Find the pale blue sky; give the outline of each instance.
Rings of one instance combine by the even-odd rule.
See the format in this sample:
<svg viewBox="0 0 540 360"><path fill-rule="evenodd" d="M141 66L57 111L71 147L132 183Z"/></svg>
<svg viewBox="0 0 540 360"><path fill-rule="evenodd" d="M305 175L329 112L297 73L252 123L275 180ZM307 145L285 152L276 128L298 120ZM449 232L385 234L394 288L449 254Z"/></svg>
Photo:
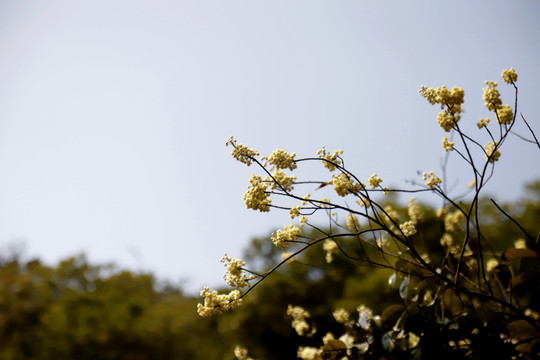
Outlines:
<svg viewBox="0 0 540 360"><path fill-rule="evenodd" d="M520 109L539 133L538 86L540 82L540 3L536 1L163 1L0 1L0 246L23 240L27 254L50 262L85 251L94 262L113 261L127 268L154 271L160 278L188 279L184 287L194 293L205 284L220 285L224 266L219 261L224 252L238 258L250 240L291 222L286 213L261 214L246 210L242 198L253 170L233 161L224 143L230 135L265 154L281 147L311 157L323 144L330 150L343 148L347 165L364 180L377 171L387 185L401 185L420 171L438 170L444 132L436 124L437 109L418 95L419 86L460 85L467 91L463 126L473 132L478 118L489 116L480 99L485 80L497 80L508 103L513 95L500 79L501 69L515 67L519 75ZM489 189L505 200L517 197L524 182L540 177L539 155L534 146L513 141L496 165L500 176ZM463 188L471 176L455 162L450 163L452 185ZM521 123L515 129L526 135Z"/></svg>

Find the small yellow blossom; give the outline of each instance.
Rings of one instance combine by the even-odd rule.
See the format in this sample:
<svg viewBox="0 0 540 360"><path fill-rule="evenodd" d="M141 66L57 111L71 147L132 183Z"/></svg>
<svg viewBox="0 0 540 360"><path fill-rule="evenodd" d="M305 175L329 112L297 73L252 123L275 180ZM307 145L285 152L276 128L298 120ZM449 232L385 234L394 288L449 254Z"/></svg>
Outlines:
<svg viewBox="0 0 540 360"><path fill-rule="evenodd" d="M343 308L339 308L334 311L333 314L334 319L339 323L346 325L347 324L350 322L350 314L347 310Z"/></svg>
<svg viewBox="0 0 540 360"><path fill-rule="evenodd" d="M453 128L456 123L456 119L454 115L450 113L446 112L439 112L437 119L439 126L440 126L447 132L448 132Z"/></svg>
<svg viewBox="0 0 540 360"><path fill-rule="evenodd" d="M287 261L287 263L291 264L297 262L297 260L296 256L293 256L293 254L289 252L283 252L282 254L281 252L281 257L282 261Z"/></svg>
<svg viewBox="0 0 540 360"><path fill-rule="evenodd" d="M480 129L487 126L490 121L490 119L488 118L480 118L479 122L477 123L477 127Z"/></svg>
<svg viewBox="0 0 540 360"><path fill-rule="evenodd" d="M454 150L454 148L455 142L451 142L447 140L449 139L445 136L443 139L442 143L443 145L443 149L446 151L450 151Z"/></svg>
<svg viewBox="0 0 540 360"><path fill-rule="evenodd" d="M242 288L248 285L249 280L253 279L253 276L248 276L242 268L246 264L241 260L232 258L225 254L221 260L227 268L226 272L223 276L229 286L238 288Z"/></svg>
<svg viewBox="0 0 540 360"><path fill-rule="evenodd" d="M336 169L336 165L341 165L342 161L338 158L343 152L343 150L336 150L332 155L326 152L326 150L324 146L317 152L319 158L324 159L323 161L323 165L331 171L333 171Z"/></svg>
<svg viewBox="0 0 540 360"><path fill-rule="evenodd" d="M248 354L248 350L242 347L237 345L234 350L234 354L237 359L238 360L253 360L253 358L249 357Z"/></svg>
<svg viewBox="0 0 540 360"><path fill-rule="evenodd" d="M289 154L283 149L278 149L268 156L268 162L276 168L279 169L287 169L294 170L297 166L294 159L296 155L295 153Z"/></svg>
<svg viewBox="0 0 540 360"><path fill-rule="evenodd" d="M335 340L335 338L333 334L329 332L324 336L323 335L322 342L323 340L323 344L327 344L330 340Z"/></svg>
<svg viewBox="0 0 540 360"><path fill-rule="evenodd" d="M485 265L486 267L486 271L489 272L490 272L496 268L499 264L497 260L495 259L491 259L487 261Z"/></svg>
<svg viewBox="0 0 540 360"><path fill-rule="evenodd" d="M444 219L445 229L448 232L456 231L459 229L459 225L465 220L465 216L461 211L457 210L455 212L447 214Z"/></svg>
<svg viewBox="0 0 540 360"><path fill-rule="evenodd" d="M291 324L293 328L294 328L298 335L303 336L308 336L313 334L315 329L308 333L310 327L306 320L310 318L309 312L300 306L294 306L289 304L287 310L286 314L292 317L293 319Z"/></svg>
<svg viewBox="0 0 540 360"><path fill-rule="evenodd" d="M252 162L252 158L259 155L259 154L256 150L250 149L246 146L241 144L237 144L237 141L231 136L226 143L227 147L230 143L233 147L231 154L237 161L244 163L249 166Z"/></svg>
<svg viewBox="0 0 540 360"><path fill-rule="evenodd" d="M323 244L323 250L327 252L326 253L325 259L327 263L332 263L333 261L333 255L339 252L339 249L337 244L334 240L330 239L326 239Z"/></svg>
<svg viewBox="0 0 540 360"><path fill-rule="evenodd" d="M262 181L261 177L254 174L250 180L250 186L244 196L246 207L254 210L258 210L262 212L268 212L270 209L271 200L269 197L270 193L267 193L268 183Z"/></svg>
<svg viewBox="0 0 540 360"><path fill-rule="evenodd" d="M501 76L506 83L509 84L515 83L517 80L518 75L517 74L513 68L510 69L509 70L507 69L503 70Z"/></svg>
<svg viewBox="0 0 540 360"><path fill-rule="evenodd" d="M524 310L524 315L533 318L535 320L540 320L540 314L537 312L529 308L528 308Z"/></svg>
<svg viewBox="0 0 540 360"><path fill-rule="evenodd" d="M492 81L486 81L485 83L487 86L483 90L483 99L485 102L485 107L490 111L494 111L501 107L502 103L499 92L497 89L497 83Z"/></svg>
<svg viewBox="0 0 540 360"><path fill-rule="evenodd" d="M301 208L300 206L294 206L290 209L290 213L291 219L295 219L293 218L300 216L300 212Z"/></svg>
<svg viewBox="0 0 540 360"><path fill-rule="evenodd" d="M334 189L339 196L345 196L352 193L358 193L363 187L361 183L355 183L353 179L342 171L338 176L333 176L332 182Z"/></svg>
<svg viewBox="0 0 540 360"><path fill-rule="evenodd" d="M268 176L265 178L265 182L271 183L271 189L282 189L288 192L292 191L294 188L294 182L297 178L294 176L290 176L281 170L277 169L273 171L272 177Z"/></svg>
<svg viewBox="0 0 540 360"><path fill-rule="evenodd" d="M371 205L371 203L369 199L364 197L360 197L356 202L359 206L369 208Z"/></svg>
<svg viewBox="0 0 540 360"><path fill-rule="evenodd" d="M410 218L414 223L417 223L421 220L423 216L420 208L416 199L417 198L411 198L408 202L408 214Z"/></svg>
<svg viewBox="0 0 540 360"><path fill-rule="evenodd" d="M311 195L309 194L311 193L307 193L303 198L304 199L301 204L302 204L302 206L306 205L308 200L309 200Z"/></svg>
<svg viewBox="0 0 540 360"><path fill-rule="evenodd" d="M470 181L467 186L469 188L475 187L476 183L476 179L474 179Z"/></svg>
<svg viewBox="0 0 540 360"><path fill-rule="evenodd" d="M275 246L285 249L287 248L290 242L295 242L301 234L301 230L293 225L284 226L284 230L279 230L271 235L271 239Z"/></svg>
<svg viewBox="0 0 540 360"><path fill-rule="evenodd" d="M453 87L451 91L444 85L437 88L429 88L423 85L421 86L420 94L429 101L432 105L438 103L444 111L440 112L437 119L440 126L448 133L460 119L460 113L462 113L462 105L464 101L464 90L460 87Z"/></svg>
<svg viewBox="0 0 540 360"><path fill-rule="evenodd" d="M388 226L391 230L395 230L395 228L394 223L398 223L399 221L399 215L396 210L391 207L393 206L388 205L383 209L384 211L384 217Z"/></svg>
<svg viewBox="0 0 540 360"><path fill-rule="evenodd" d="M521 238L521 239L516 240L514 243L514 248L519 249L523 249L527 248L526 240Z"/></svg>
<svg viewBox="0 0 540 360"><path fill-rule="evenodd" d="M443 218L446 216L448 211L446 207L442 207L442 208L437 209L436 214L437 217L442 219Z"/></svg>
<svg viewBox="0 0 540 360"><path fill-rule="evenodd" d="M490 142L486 145L484 145L485 153L485 157L491 164L499 159L501 154L497 148L498 143L496 142Z"/></svg>
<svg viewBox="0 0 540 360"><path fill-rule="evenodd" d="M355 215L348 213L346 217L346 225L348 230L352 232L353 232L357 231L360 227L358 217Z"/></svg>
<svg viewBox="0 0 540 360"><path fill-rule="evenodd" d="M305 216L301 216L300 221L299 219L299 223L300 227L302 227L308 222L308 218Z"/></svg>
<svg viewBox="0 0 540 360"><path fill-rule="evenodd" d="M377 173L374 173L368 180L368 182L371 188L373 189L378 187L379 185L383 180L379 177L378 177Z"/></svg>
<svg viewBox="0 0 540 360"><path fill-rule="evenodd" d="M445 232L441 238L440 241L441 246L446 247L450 247L453 243L453 239L452 235L446 232Z"/></svg>
<svg viewBox="0 0 540 360"><path fill-rule="evenodd" d="M198 314L203 317L222 314L225 311L238 308L242 304L242 300L240 297L240 293L238 290L234 290L227 294L220 294L216 291L212 291L206 286L200 293L200 297L204 297L204 304L198 304L197 307Z"/></svg>
<svg viewBox="0 0 540 360"><path fill-rule="evenodd" d="M322 358L321 359L322 350L318 348L306 346L299 346L297 353L297 358L298 358L302 360L321 360Z"/></svg>
<svg viewBox="0 0 540 360"><path fill-rule="evenodd" d="M412 221L408 221L399 225L401 231L403 232L404 236L409 237L415 235L417 231L415 226L415 222Z"/></svg>
<svg viewBox="0 0 540 360"><path fill-rule="evenodd" d="M496 110L497 115L497 119L500 124L510 124L513 120L513 113L512 109L509 105L505 104L504 105L500 105L502 106Z"/></svg>
<svg viewBox="0 0 540 360"><path fill-rule="evenodd" d="M431 189L436 189L434 188L442 183L442 182L440 178L435 175L433 171L428 172L430 173L423 173L423 179L428 187Z"/></svg>

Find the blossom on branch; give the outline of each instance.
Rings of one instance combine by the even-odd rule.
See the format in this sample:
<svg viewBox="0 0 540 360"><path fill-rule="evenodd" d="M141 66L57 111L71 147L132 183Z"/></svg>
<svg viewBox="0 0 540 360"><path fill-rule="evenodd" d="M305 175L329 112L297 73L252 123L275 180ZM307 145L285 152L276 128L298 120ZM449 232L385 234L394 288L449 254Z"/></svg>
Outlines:
<svg viewBox="0 0 540 360"><path fill-rule="evenodd" d="M227 294L218 294L217 290L212 291L206 286L200 293L200 297L204 297L204 305L199 303L197 306L197 310L199 315L205 317L213 315L217 315L221 314L225 311L229 310L233 310L237 308L241 305L242 301L240 297L240 293L238 290L234 290Z"/></svg>
<svg viewBox="0 0 540 360"><path fill-rule="evenodd" d="M254 210L258 210L262 212L268 212L270 209L271 200L267 191L268 183L262 181L261 177L254 174L250 180L250 186L244 196L246 207Z"/></svg>
<svg viewBox="0 0 540 360"><path fill-rule="evenodd" d="M287 248L290 242L295 242L301 234L301 230L293 225L284 226L284 230L279 230L271 235L271 239L275 246L285 249Z"/></svg>
<svg viewBox="0 0 540 360"><path fill-rule="evenodd" d="M353 179L348 175L342 172L337 176L333 176L332 182L334 189L339 196L345 196L352 193L357 193L363 189L363 185L357 182L355 183Z"/></svg>
<svg viewBox="0 0 540 360"><path fill-rule="evenodd" d="M509 70L507 69L503 70L501 76L506 83L509 84L515 83L517 80L518 75L517 74L513 68L510 69Z"/></svg>
<svg viewBox="0 0 540 360"><path fill-rule="evenodd" d="M295 153L289 154L283 149L277 149L268 156L268 162L276 168L279 169L287 169L294 170L297 166L294 159L296 155Z"/></svg>
<svg viewBox="0 0 540 360"><path fill-rule="evenodd" d="M439 186L442 182L442 181L439 177L435 175L433 171L428 172L430 173L423 173L423 181L424 179L426 185L431 189L435 189L435 187Z"/></svg>
<svg viewBox="0 0 540 360"><path fill-rule="evenodd" d="M237 142L232 136L225 142L227 147L230 143L233 147L231 154L237 161L244 163L249 166L253 162L252 158L260 154L254 149L250 149L246 146L241 144L237 144Z"/></svg>
<svg viewBox="0 0 540 360"><path fill-rule="evenodd" d="M246 264L242 260L229 257L229 256L225 253L221 261L227 268L226 272L223 276L228 285L237 288L242 288L248 285L249 280L253 279L253 276L248 276L242 268Z"/></svg>
<svg viewBox="0 0 540 360"><path fill-rule="evenodd" d="M492 163L498 160L501 154L497 148L498 143L496 142L490 142L486 145L484 145L485 155L486 160L487 160L491 163Z"/></svg>

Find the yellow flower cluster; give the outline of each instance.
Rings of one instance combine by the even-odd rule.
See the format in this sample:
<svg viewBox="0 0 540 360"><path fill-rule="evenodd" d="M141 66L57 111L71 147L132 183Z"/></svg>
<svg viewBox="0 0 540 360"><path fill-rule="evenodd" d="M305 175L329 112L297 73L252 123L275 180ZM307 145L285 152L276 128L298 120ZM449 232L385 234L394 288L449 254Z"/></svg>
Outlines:
<svg viewBox="0 0 540 360"><path fill-rule="evenodd" d="M354 324L354 321L351 321L351 316L350 312L343 308L339 308L334 311L333 314L334 319L339 323L344 325L349 326Z"/></svg>
<svg viewBox="0 0 540 360"><path fill-rule="evenodd" d="M334 189L339 196L345 196L351 193L357 193L364 188L361 183L355 183L353 179L342 171L338 176L333 176L332 182Z"/></svg>
<svg viewBox="0 0 540 360"><path fill-rule="evenodd" d="M519 239L514 242L514 248L519 249L523 249L527 248L526 240L524 239Z"/></svg>
<svg viewBox="0 0 540 360"><path fill-rule="evenodd" d="M500 98L500 94L497 88L497 83L492 81L486 81L485 83L487 86L483 90L483 99L485 102L485 107L490 111L494 111L499 108L503 104Z"/></svg>
<svg viewBox="0 0 540 360"><path fill-rule="evenodd" d="M408 202L408 214L411 220L415 222L416 223L420 221L423 217L421 210L416 199L417 198L411 198Z"/></svg>
<svg viewBox="0 0 540 360"><path fill-rule="evenodd" d="M440 242L441 246L446 247L450 247L453 243L453 239L452 235L446 232L447 233L444 233L440 240Z"/></svg>
<svg viewBox="0 0 540 360"><path fill-rule="evenodd" d="M284 226L284 230L279 230L271 235L271 239L275 246L285 249L289 246L289 242L293 242L297 240L297 239L301 234L301 230L293 225Z"/></svg>
<svg viewBox="0 0 540 360"><path fill-rule="evenodd" d="M497 260L495 259L489 259L486 263L486 271L489 272L493 271L499 264Z"/></svg>
<svg viewBox="0 0 540 360"><path fill-rule="evenodd" d="M508 105L503 105L500 98L500 94L497 88L497 83L493 81L486 81L486 86L483 90L483 99L484 99L486 108L490 111L496 112L497 119L500 124L509 124L514 120L512 108ZM503 70L502 77L506 83L510 84L517 81L517 75L513 68L509 70ZM480 129L488 123L483 123L482 120L477 124Z"/></svg>
<svg viewBox="0 0 540 360"><path fill-rule="evenodd" d="M406 237L409 237L415 235L417 231L415 225L416 223L413 221L408 221L401 224L399 225L400 229Z"/></svg>
<svg viewBox="0 0 540 360"><path fill-rule="evenodd" d="M237 161L244 163L249 166L252 162L252 159L260 154L256 150L250 149L246 146L241 144L237 144L237 142L232 136L225 142L227 147L230 143L233 147L231 154Z"/></svg>
<svg viewBox="0 0 540 360"><path fill-rule="evenodd" d="M306 346L299 346L298 350L297 351L297 358L301 359L302 360L320 360L322 359L321 354L322 354L322 350L318 348Z"/></svg>
<svg viewBox="0 0 540 360"><path fill-rule="evenodd" d="M487 126L490 121L490 119L488 118L480 118L479 122L477 124L478 128L480 129Z"/></svg>
<svg viewBox="0 0 540 360"><path fill-rule="evenodd" d="M291 324L293 328L294 328L298 335L303 336L308 336L314 334L316 330L314 329L310 332L308 332L310 327L306 320L310 317L309 312L300 306L294 306L289 304L287 310L286 314L292 317L293 319Z"/></svg>
<svg viewBox="0 0 540 360"><path fill-rule="evenodd" d="M393 206L388 205L383 209L385 213L384 217L388 226L391 230L395 230L396 229L394 225L394 223L398 223L399 221L399 215L396 210L391 207Z"/></svg>
<svg viewBox="0 0 540 360"><path fill-rule="evenodd" d="M348 213L346 217L346 225L348 230L352 232L358 231L360 228L360 226L359 221L357 216L352 214Z"/></svg>
<svg viewBox="0 0 540 360"><path fill-rule="evenodd" d="M234 350L234 354L237 359L238 360L253 360L253 358L249 357L248 354L248 350L242 347L237 345Z"/></svg>
<svg viewBox="0 0 540 360"><path fill-rule="evenodd" d="M501 76L506 83L509 84L515 83L517 80L517 74L513 68L509 69L510 70L507 69L503 70Z"/></svg>
<svg viewBox="0 0 540 360"><path fill-rule="evenodd" d="M443 149L446 151L450 151L454 150L454 148L455 142L451 142L447 140L449 139L445 136L443 139L442 143L443 145Z"/></svg>
<svg viewBox="0 0 540 360"><path fill-rule="evenodd" d="M244 200L247 208L250 208L254 210L258 210L262 212L268 212L270 209L271 200L269 197L269 193L267 193L268 183L262 181L261 176L253 175L250 180L250 186L247 191L244 195Z"/></svg>
<svg viewBox="0 0 540 360"><path fill-rule="evenodd" d="M282 187L286 191L292 191L294 188L294 183L297 177L287 175L283 170L275 169L272 175L273 179L269 176L265 178L265 181L271 183L271 188L274 189Z"/></svg>
<svg viewBox="0 0 540 360"><path fill-rule="evenodd" d="M447 89L445 85L437 88L429 88L423 84L419 92L429 102L433 105L436 104L440 104L442 110L444 111L439 113L437 119L440 126L448 133L460 119L460 115L462 112L462 105L464 101L464 90L460 87L454 86L451 90Z"/></svg>
<svg viewBox="0 0 540 360"><path fill-rule="evenodd" d="M379 177L378 177L377 173L374 173L368 180L368 182L371 188L373 189L379 186L379 185L383 180Z"/></svg>
<svg viewBox="0 0 540 360"><path fill-rule="evenodd" d="M360 197L356 202L360 207L364 207L369 208L371 205L371 203L369 199L364 197Z"/></svg>
<svg viewBox="0 0 540 360"><path fill-rule="evenodd" d="M423 173L423 181L424 179L426 185L431 189L436 189L434 188L442 183L441 179L437 176L435 175L433 171L428 172L430 173Z"/></svg>
<svg viewBox="0 0 540 360"><path fill-rule="evenodd" d="M205 317L213 315L217 315L221 314L225 311L229 310L233 310L237 308L241 305L242 301L240 297L240 293L238 290L234 290L227 294L220 294L216 291L212 291L206 286L200 293L200 297L204 297L204 305L199 303L197 306L197 310L199 315Z"/></svg>
<svg viewBox="0 0 540 360"><path fill-rule="evenodd" d="M293 218L300 216L300 212L301 208L300 206L293 206L292 208L291 206L290 213L291 219L295 219Z"/></svg>
<svg viewBox="0 0 540 360"><path fill-rule="evenodd" d="M501 154L497 148L498 143L496 142L490 142L486 145L484 145L485 153L485 159L492 163L498 160L499 159Z"/></svg>
<svg viewBox="0 0 540 360"><path fill-rule="evenodd" d="M231 258L225 253L221 261L227 268L226 272L223 276L228 285L237 288L242 288L248 285L249 280L253 279L253 276L248 277L244 270L241 268L246 265L242 260Z"/></svg>
<svg viewBox="0 0 540 360"><path fill-rule="evenodd" d="M343 150L336 150L333 154L327 153L325 148L324 146L317 152L319 158L324 159L323 161L323 165L331 171L333 171L336 169L336 165L341 165L341 160L339 159L339 155L343 154Z"/></svg>
<svg viewBox="0 0 540 360"><path fill-rule="evenodd" d="M500 105L502 106L496 110L497 115L497 119L500 124L510 124L513 120L513 113L512 109L509 105L505 104L504 105Z"/></svg>
<svg viewBox="0 0 540 360"><path fill-rule="evenodd" d="M337 244L334 240L330 239L326 239L323 244L323 250L327 252L326 253L325 259L327 263L332 263L334 259L333 255L339 252L339 249Z"/></svg>
<svg viewBox="0 0 540 360"><path fill-rule="evenodd" d="M277 149L269 155L268 160L269 163L274 166L278 169L287 169L294 170L297 166L294 159L296 155L295 153L289 154L285 150L281 149Z"/></svg>
<svg viewBox="0 0 540 360"><path fill-rule="evenodd" d="M465 216L461 211L457 210L455 212L447 214L444 218L445 231L450 232L455 231L459 229L459 225L465 220Z"/></svg>

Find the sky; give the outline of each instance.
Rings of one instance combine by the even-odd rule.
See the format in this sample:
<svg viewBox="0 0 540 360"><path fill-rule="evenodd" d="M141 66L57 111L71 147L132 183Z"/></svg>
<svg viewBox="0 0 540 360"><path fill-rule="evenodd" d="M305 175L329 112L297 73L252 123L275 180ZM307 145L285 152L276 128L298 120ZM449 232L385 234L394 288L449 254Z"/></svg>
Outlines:
<svg viewBox="0 0 540 360"><path fill-rule="evenodd" d="M513 104L513 90L500 79L501 70L514 67L519 75L519 110L540 135L537 87L540 82L540 3L536 1L318 1L164 1L99 1L0 1L0 251L7 252L15 246L24 246L25 257L38 257L49 264L84 252L92 263L110 263L136 271L152 271L158 278L181 284L186 292L195 294L204 286L221 287L224 268L219 261L225 252L238 258L254 236L265 236L291 222L286 212L260 213L245 209L243 198L250 176L258 170L234 161L225 142L231 136L266 155L280 147L301 156L314 156L323 145L329 150L342 149L347 168L364 180L376 171L388 186L409 186L404 180L418 179L417 171L440 170L444 132L436 123L438 108L429 104L418 93L420 86L458 85L465 89L465 112L460 123L466 131L480 135L475 123L488 115L481 98L485 80L497 80L504 102ZM539 153L534 146L513 136L504 148L488 191L503 202L521 197L524 184L540 178ZM454 155L448 163L448 185L457 194L471 179L470 172ZM529 136L521 121L515 128L520 135Z"/></svg>

